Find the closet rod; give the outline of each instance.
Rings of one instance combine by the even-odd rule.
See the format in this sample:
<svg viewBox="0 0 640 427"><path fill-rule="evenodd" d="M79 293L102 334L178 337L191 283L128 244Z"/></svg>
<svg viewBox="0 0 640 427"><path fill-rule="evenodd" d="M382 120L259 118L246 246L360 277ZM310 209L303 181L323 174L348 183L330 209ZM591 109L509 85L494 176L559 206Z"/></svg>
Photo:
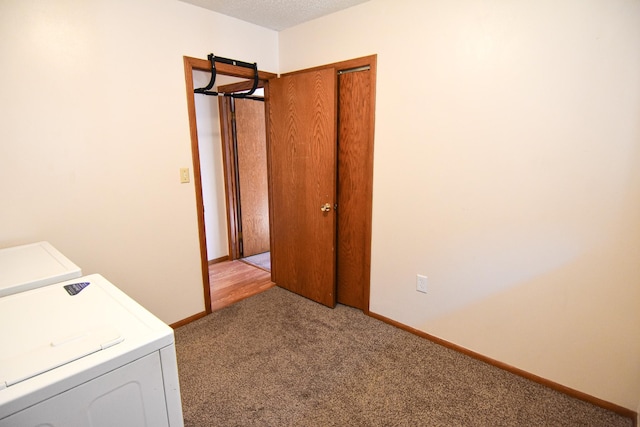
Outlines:
<svg viewBox="0 0 640 427"><path fill-rule="evenodd" d="M370 70L370 65L364 65L366 66L362 66L354 68L342 70L338 71L337 75L345 74L349 73L362 71L366 71Z"/></svg>

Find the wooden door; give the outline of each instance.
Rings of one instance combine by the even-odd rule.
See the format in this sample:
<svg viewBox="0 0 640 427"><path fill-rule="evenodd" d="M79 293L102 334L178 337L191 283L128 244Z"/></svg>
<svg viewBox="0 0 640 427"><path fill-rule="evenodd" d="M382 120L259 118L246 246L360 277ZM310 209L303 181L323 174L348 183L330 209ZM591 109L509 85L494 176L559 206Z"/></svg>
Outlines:
<svg viewBox="0 0 640 427"><path fill-rule="evenodd" d="M337 258L337 300L340 303L368 311L368 292L370 260L373 140L372 101L372 68L361 67L355 71L345 71L338 76L339 82L338 179L338 223Z"/></svg>
<svg viewBox="0 0 640 427"><path fill-rule="evenodd" d="M263 102L259 101L239 98L234 100L235 107L236 151L238 166L239 205L239 221L242 233L241 238L242 246L241 255L245 257L269 251L270 244L269 232L267 166L265 119L265 107Z"/></svg>
<svg viewBox="0 0 640 427"><path fill-rule="evenodd" d="M269 153L270 171L272 242L271 250L272 266L272 279L277 285L333 308L336 302L335 271L336 218L334 208L336 197L337 82L335 69L329 68L291 75L270 80L268 94ZM328 204L328 210L320 210Z"/></svg>

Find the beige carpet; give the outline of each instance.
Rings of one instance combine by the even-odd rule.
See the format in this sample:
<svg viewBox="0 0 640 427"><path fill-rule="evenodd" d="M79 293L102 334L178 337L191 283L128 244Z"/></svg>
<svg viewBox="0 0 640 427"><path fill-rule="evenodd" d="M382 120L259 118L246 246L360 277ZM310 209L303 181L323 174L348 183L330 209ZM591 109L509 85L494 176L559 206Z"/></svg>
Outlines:
<svg viewBox="0 0 640 427"><path fill-rule="evenodd" d="M364 315L361 311L342 306L330 309L279 288L273 288L176 330L176 342L185 421L186 426L545 426L632 426L631 420L552 390L433 343Z"/></svg>
<svg viewBox="0 0 640 427"><path fill-rule="evenodd" d="M242 258L241 261L243 261L267 271L271 270L270 252L266 252L258 254Z"/></svg>

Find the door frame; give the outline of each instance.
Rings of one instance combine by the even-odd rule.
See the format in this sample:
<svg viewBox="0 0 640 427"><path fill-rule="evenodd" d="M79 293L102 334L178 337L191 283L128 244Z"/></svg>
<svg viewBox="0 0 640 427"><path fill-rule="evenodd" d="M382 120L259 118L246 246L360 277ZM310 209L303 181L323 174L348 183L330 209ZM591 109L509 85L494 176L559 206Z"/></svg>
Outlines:
<svg viewBox="0 0 640 427"><path fill-rule="evenodd" d="M200 251L205 309L206 314L211 314L211 302L208 259L207 252L201 172L196 116L193 75L193 70L206 71L211 71L211 64L209 60L183 56L183 61L185 76L185 81L191 145L193 169L193 176L196 199L196 206ZM254 75L253 70L242 67L224 63L217 63L216 68L217 74L248 79L253 79ZM276 74L258 70L259 83L264 86L268 85L268 80L277 76Z"/></svg>
<svg viewBox="0 0 640 427"><path fill-rule="evenodd" d="M205 309L206 314L212 313L211 302L208 259L207 258L206 239L199 148L197 132L193 77L193 70L210 71L211 67L210 62L206 59L183 56L185 75L185 83L189 121L196 205L201 261L201 268ZM371 107L369 117L369 137L370 153L367 159L367 166L363 172L367 179L367 184L365 190L367 194L367 201L363 211L363 219L366 224L367 233L364 248L365 255L363 297L365 304L362 312L369 314L371 254L372 204L373 170L373 143L374 145L377 54L286 73L283 75L299 73L324 68L334 68L337 72L368 65L371 69ZM247 79L253 79L253 72L246 68L221 63L216 65L218 74ZM260 83L265 89L265 100L267 107L269 98L268 81L278 75L274 73L258 71ZM271 234L270 239L275 238Z"/></svg>

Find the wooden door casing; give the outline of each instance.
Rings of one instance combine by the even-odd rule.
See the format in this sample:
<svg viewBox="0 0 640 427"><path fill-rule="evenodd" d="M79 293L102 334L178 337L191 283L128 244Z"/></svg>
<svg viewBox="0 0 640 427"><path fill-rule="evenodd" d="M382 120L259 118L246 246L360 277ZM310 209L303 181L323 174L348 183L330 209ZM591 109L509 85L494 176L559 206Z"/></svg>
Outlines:
<svg viewBox="0 0 640 427"><path fill-rule="evenodd" d="M278 285L332 308L336 302L335 279L335 258L336 216L333 207L336 202L337 112L337 80L335 69L324 69L282 77L270 81L268 91L268 121L272 243L271 247L272 279ZM320 207L326 203L330 204L331 210L324 213Z"/></svg>
<svg viewBox="0 0 640 427"><path fill-rule="evenodd" d="M196 110L194 96L193 70L208 71L212 70L209 60L183 56L183 65L185 76L185 88L189 121L191 147L196 204L197 221L200 251L200 263L203 287L204 312L192 316L191 320L212 312L211 307L210 285L209 278L205 223L204 206L202 193L201 170L199 151L199 145L196 120ZM249 79L254 79L254 72L247 68L229 64L222 63L217 66L217 74ZM259 83L262 87L269 79L275 78L276 74L262 71L258 71Z"/></svg>

